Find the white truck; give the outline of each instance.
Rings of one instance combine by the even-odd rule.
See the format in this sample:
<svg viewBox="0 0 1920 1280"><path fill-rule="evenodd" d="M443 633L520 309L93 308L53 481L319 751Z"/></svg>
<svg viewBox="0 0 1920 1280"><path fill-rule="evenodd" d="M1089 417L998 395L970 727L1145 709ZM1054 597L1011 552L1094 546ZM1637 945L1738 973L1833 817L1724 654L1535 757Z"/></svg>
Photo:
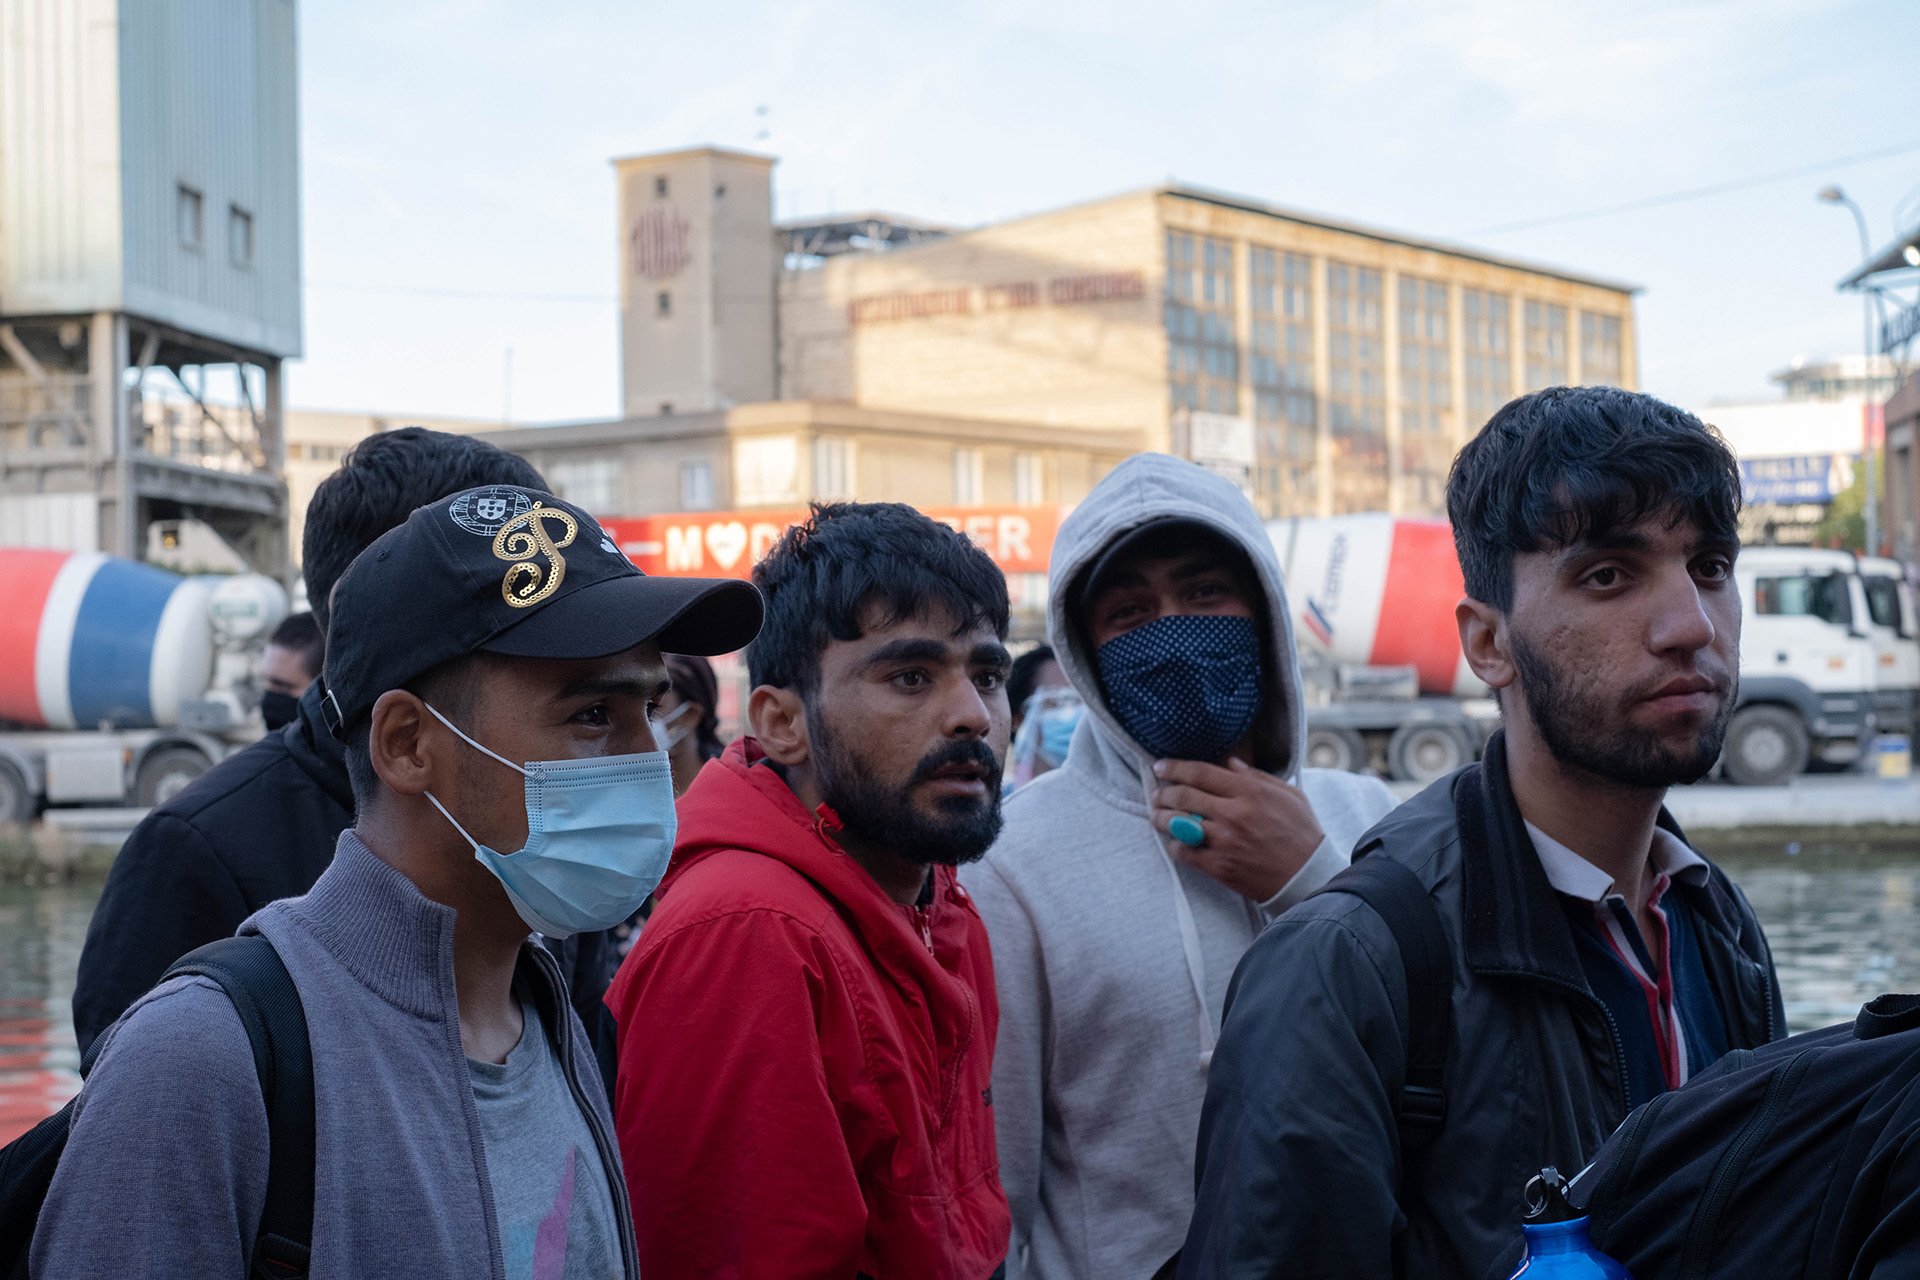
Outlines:
<svg viewBox="0 0 1920 1280"><path fill-rule="evenodd" d="M287 596L278 583L262 576L183 577L143 564L95 553L0 547L0 595L9 605L0 618L0 825L25 822L49 805L149 806L165 801L219 760L262 734L257 709L257 656L267 636L286 614Z"/></svg>
<svg viewBox="0 0 1920 1280"><path fill-rule="evenodd" d="M1859 760L1879 728L1882 712L1896 723L1912 696L1899 682L1910 661L1920 665L1920 641L1900 638L1894 630L1876 636L1862 564L1849 552L1791 547L1753 547L1743 550L1735 570L1743 605L1740 702L1729 727L1722 769L1729 780L1746 784L1779 784L1803 771L1812 760L1841 767Z"/></svg>
<svg viewBox="0 0 1920 1280"><path fill-rule="evenodd" d="M1864 556L1858 561L1867 607L1867 626L1875 649L1875 724L1880 733L1904 736L1911 742L1920 718L1920 614L1913 583L1898 560Z"/></svg>

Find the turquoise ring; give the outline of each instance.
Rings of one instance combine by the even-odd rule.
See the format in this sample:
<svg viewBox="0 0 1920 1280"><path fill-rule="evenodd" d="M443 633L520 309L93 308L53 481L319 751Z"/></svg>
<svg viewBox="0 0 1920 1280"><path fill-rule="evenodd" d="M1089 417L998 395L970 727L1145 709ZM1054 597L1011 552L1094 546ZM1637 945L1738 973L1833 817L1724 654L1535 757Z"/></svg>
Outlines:
<svg viewBox="0 0 1920 1280"><path fill-rule="evenodd" d="M1174 839L1191 848L1199 848L1205 843L1206 835L1201 816L1195 815L1174 817L1169 824L1169 833Z"/></svg>

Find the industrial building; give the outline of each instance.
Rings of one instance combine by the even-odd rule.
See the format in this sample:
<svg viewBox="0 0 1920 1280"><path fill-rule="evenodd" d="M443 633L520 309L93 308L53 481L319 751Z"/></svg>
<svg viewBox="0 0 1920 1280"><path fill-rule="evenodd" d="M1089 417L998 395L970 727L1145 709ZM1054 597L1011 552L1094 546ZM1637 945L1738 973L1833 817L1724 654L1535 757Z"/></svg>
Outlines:
<svg viewBox="0 0 1920 1280"><path fill-rule="evenodd" d="M964 231L881 213L773 223L771 157L705 147L617 160L624 420L509 433L571 495L619 503L609 514L778 506L813 497L893 498L922 503L1073 502L1112 459L1139 449L1172 450L1232 475L1268 515L1362 511L1437 514L1452 454L1494 409L1518 393L1557 383L1635 384L1634 288L1179 185L1147 189Z"/></svg>
<svg viewBox="0 0 1920 1280"><path fill-rule="evenodd" d="M283 0L0 0L0 321L0 541L142 555L154 524L193 518L216 532L242 562L279 577L288 571L281 367L302 349L295 7ZM190 411L162 410L150 403L161 389ZM241 405L239 413L220 413L215 401Z"/></svg>

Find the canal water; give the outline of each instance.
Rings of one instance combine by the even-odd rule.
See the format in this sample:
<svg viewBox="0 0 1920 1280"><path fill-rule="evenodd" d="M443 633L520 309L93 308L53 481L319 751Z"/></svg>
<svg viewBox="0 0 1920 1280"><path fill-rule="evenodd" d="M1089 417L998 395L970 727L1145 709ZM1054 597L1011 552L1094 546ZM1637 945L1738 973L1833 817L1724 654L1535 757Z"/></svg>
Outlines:
<svg viewBox="0 0 1920 1280"><path fill-rule="evenodd" d="M1770 850L1721 851L1716 858L1748 893L1773 945L1792 1030L1801 1031L1852 1018L1862 1002L1886 990L1920 991L1920 846L1910 853L1788 846ZM8 1140L59 1105L79 1084L69 1005L75 972L98 885L81 883L41 887L0 885L0 1141Z"/></svg>

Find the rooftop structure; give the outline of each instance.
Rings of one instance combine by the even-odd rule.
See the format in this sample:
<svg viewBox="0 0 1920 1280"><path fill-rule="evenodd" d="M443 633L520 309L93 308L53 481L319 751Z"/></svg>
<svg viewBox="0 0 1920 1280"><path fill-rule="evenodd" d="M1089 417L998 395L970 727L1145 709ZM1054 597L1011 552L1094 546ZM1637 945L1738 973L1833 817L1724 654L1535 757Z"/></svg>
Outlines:
<svg viewBox="0 0 1920 1280"><path fill-rule="evenodd" d="M301 350L295 5L286 0L242 0L213 7L198 0L0 0L0 275L0 495L18 529L64 524L77 544L138 558L153 523L197 516L256 570L287 573L280 363ZM183 415L147 407L162 389L191 410ZM214 398L239 403L238 415L218 411Z"/></svg>

